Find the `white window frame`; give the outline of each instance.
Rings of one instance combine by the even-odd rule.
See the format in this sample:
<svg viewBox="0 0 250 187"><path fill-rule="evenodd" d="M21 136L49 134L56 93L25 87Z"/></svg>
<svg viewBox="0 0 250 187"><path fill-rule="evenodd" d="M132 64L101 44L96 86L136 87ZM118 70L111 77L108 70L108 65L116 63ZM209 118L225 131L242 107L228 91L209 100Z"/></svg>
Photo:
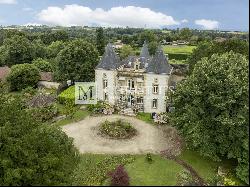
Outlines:
<svg viewBox="0 0 250 187"><path fill-rule="evenodd" d="M159 85L155 84L153 86L153 92L154 94L158 94L159 92Z"/></svg>
<svg viewBox="0 0 250 187"><path fill-rule="evenodd" d="M108 80L107 79L103 79L103 89L106 89L108 86Z"/></svg>
<svg viewBox="0 0 250 187"><path fill-rule="evenodd" d="M153 99L152 104L152 108L157 109L158 105L157 107L158 103L158 99Z"/></svg>

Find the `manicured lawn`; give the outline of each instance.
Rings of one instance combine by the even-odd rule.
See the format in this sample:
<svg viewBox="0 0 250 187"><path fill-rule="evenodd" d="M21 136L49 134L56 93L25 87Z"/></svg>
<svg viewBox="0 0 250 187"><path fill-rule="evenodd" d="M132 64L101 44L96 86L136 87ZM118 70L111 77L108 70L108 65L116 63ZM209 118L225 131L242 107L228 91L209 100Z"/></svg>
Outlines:
<svg viewBox="0 0 250 187"><path fill-rule="evenodd" d="M212 179L216 176L218 167L220 163L219 162L215 162L207 158L201 156L196 152L189 150L184 150L179 157L183 160L185 161L192 166L205 181L208 181Z"/></svg>
<svg viewBox="0 0 250 187"><path fill-rule="evenodd" d="M130 179L130 185L176 185L176 175L184 168L173 161L164 159L157 155L152 155L153 163L150 164L146 162L145 155L113 155L91 154L82 154L81 157L79 166L76 169L73 176L73 185L109 185L109 180L107 176L108 172L113 170L120 164L125 164L125 168L129 175Z"/></svg>
<svg viewBox="0 0 250 187"><path fill-rule="evenodd" d="M148 163L145 158L145 155L139 155L134 162L130 164L125 167L129 175L130 179L130 184L136 186L140 185L151 186L157 185L156 186L176 185L177 181L177 174L184 169L179 165L173 161L165 159L164 159L158 155L154 155L152 156L153 160L153 163Z"/></svg>
<svg viewBox="0 0 250 187"><path fill-rule="evenodd" d="M168 54L191 54L194 48L195 50L196 46L189 46L185 45L181 46L165 45L163 48L164 52Z"/></svg>
<svg viewBox="0 0 250 187"><path fill-rule="evenodd" d="M143 113L141 112L137 114L136 118L137 118L148 123L153 124L154 124L154 122L152 118L151 119L151 114L149 113Z"/></svg>

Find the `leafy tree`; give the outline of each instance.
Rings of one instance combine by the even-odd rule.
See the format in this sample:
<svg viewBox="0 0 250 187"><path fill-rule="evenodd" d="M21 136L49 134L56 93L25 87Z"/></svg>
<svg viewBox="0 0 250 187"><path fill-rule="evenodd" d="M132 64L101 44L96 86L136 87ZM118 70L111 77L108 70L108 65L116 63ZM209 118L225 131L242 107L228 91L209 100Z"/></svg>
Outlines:
<svg viewBox="0 0 250 187"><path fill-rule="evenodd" d="M239 53L244 55L247 57L249 57L249 43L238 39L231 39L223 42L217 42L207 41L201 42L193 52L191 56L190 56L188 60L189 64L190 73L192 72L194 68L196 63L204 57L208 57L210 58L214 53L222 54L226 52L233 51L236 53Z"/></svg>
<svg viewBox="0 0 250 187"><path fill-rule="evenodd" d="M153 41L148 44L148 48L150 55L154 55L156 53L157 47L160 45L155 41Z"/></svg>
<svg viewBox="0 0 250 187"><path fill-rule="evenodd" d="M37 59L32 61L33 64L42 72L51 72L52 70L52 65L47 61L41 58L39 58Z"/></svg>
<svg viewBox="0 0 250 187"><path fill-rule="evenodd" d="M97 33L96 36L96 43L97 49L99 53L100 56L104 54L105 50L105 41L104 32L102 27L101 27L97 29L96 32Z"/></svg>
<svg viewBox="0 0 250 187"><path fill-rule="evenodd" d="M31 113L26 110L23 105L20 98L14 98L8 95L4 95L0 93L0 113L1 117L0 124L1 131L0 142L1 155L0 158L0 186L14 186L57 185L66 185L70 183L70 176L75 167L78 162L78 152L73 145L73 141L67 137L67 135L58 128L51 126L43 125L32 118Z"/></svg>
<svg viewBox="0 0 250 187"><path fill-rule="evenodd" d="M81 81L92 81L94 78L94 69L98 63L99 58L98 57L98 53L96 49L92 44L80 39L79 40L75 40L67 44L65 48L60 52L57 58L58 63L57 70L58 68L58 73L62 80Z"/></svg>
<svg viewBox="0 0 250 187"><path fill-rule="evenodd" d="M180 39L185 40L190 40L190 39L192 35L192 33L189 28L184 28L179 31L180 32L179 35Z"/></svg>
<svg viewBox="0 0 250 187"><path fill-rule="evenodd" d="M49 31L45 32L46 33L41 34L40 38L43 42L44 44L49 45L53 42L57 41L61 41L65 42L69 40L69 36L67 32L64 30L59 30L57 31L52 31L54 32Z"/></svg>
<svg viewBox="0 0 250 187"><path fill-rule="evenodd" d="M34 40L32 43L32 44L34 48L34 58L46 58L48 53L47 50L46 46L39 38L38 40Z"/></svg>
<svg viewBox="0 0 250 187"><path fill-rule="evenodd" d="M5 40L4 43L2 51L2 60L5 65L7 65L11 66L16 64L31 63L34 57L34 50L32 45L30 41L26 38L22 36L21 36L16 35L11 38Z"/></svg>
<svg viewBox="0 0 250 187"><path fill-rule="evenodd" d="M152 31L147 30L143 32L139 35L139 45L142 46L145 40L146 41L149 43L152 42L157 41L157 37L156 36Z"/></svg>
<svg viewBox="0 0 250 187"><path fill-rule="evenodd" d="M184 136L188 146L199 151L201 155L207 156L215 160L219 160L223 157L232 158L238 160L238 165L236 169L237 176L242 180L249 184L249 177L248 173L249 167L249 119L248 115L249 111L248 98L249 94L248 81L248 65L249 61L242 55L231 52L220 55L216 54L212 55L210 59L204 58L197 63L192 73L187 80L180 84L173 96L174 100L175 111L171 119L173 123L180 131Z"/></svg>
<svg viewBox="0 0 250 187"><path fill-rule="evenodd" d="M19 64L11 67L11 73L8 75L7 80L9 82L11 91L12 90L21 90L28 87L35 87L40 78L39 71L37 67L35 65L31 64Z"/></svg>
<svg viewBox="0 0 250 187"><path fill-rule="evenodd" d="M121 59L125 59L127 57L131 55L132 55L136 54L134 53L134 49L129 45L124 45L120 50L120 55Z"/></svg>
<svg viewBox="0 0 250 187"><path fill-rule="evenodd" d="M56 57L59 53L65 46L65 43L62 41L54 41L56 42L52 42L47 48L48 52L48 58L56 58Z"/></svg>

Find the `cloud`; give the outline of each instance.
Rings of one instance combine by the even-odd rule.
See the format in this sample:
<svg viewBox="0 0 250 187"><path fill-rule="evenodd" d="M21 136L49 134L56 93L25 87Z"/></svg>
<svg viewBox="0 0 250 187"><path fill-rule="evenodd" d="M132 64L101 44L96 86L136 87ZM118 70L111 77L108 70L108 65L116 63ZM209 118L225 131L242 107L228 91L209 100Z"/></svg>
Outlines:
<svg viewBox="0 0 250 187"><path fill-rule="evenodd" d="M17 4L17 1L15 0L0 0L0 4Z"/></svg>
<svg viewBox="0 0 250 187"><path fill-rule="evenodd" d="M21 26L27 26L25 27L30 26L42 26L42 24L36 23L26 23L28 24L24 24Z"/></svg>
<svg viewBox="0 0 250 187"><path fill-rule="evenodd" d="M180 21L182 22L180 23L186 23L190 22L186 19L184 19Z"/></svg>
<svg viewBox="0 0 250 187"><path fill-rule="evenodd" d="M204 29L213 30L213 29L217 29L219 26L219 22L215 20L211 20L201 19L199 20L195 20L195 24L198 25L202 26Z"/></svg>
<svg viewBox="0 0 250 187"><path fill-rule="evenodd" d="M93 26L97 26L124 27L128 26L131 27L138 27L157 28L164 27L162 26L176 25L181 24L177 21L175 21L173 17L167 15L160 12L156 12L148 8L144 8L132 6L120 7L114 7L108 10L105 10L101 8L93 9L75 4L70 5L66 5L62 8L58 7L49 7L43 10L37 15L39 20L44 23L51 25L68 26L86 26L84 25Z"/></svg>
<svg viewBox="0 0 250 187"><path fill-rule="evenodd" d="M28 12L33 10L33 9L29 7L26 7L21 10L26 11Z"/></svg>

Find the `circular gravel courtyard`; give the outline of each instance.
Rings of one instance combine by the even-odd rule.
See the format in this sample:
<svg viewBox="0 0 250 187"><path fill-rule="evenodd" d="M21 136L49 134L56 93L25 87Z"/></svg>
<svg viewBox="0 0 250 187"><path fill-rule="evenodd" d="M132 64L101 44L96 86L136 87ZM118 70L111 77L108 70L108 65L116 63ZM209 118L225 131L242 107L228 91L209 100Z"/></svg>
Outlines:
<svg viewBox="0 0 250 187"><path fill-rule="evenodd" d="M110 116L93 117L89 116L81 121L67 125L62 127L63 131L70 137L74 138L74 143L81 153L111 154L131 154L154 153L158 153L161 151L168 149L173 149L174 144L173 137L174 129L168 126L163 126L159 127L145 122L140 120L133 117L129 117L116 115L112 115ZM123 119L131 123L136 130L138 131L138 135L130 139L126 140L116 140L103 137L98 135L98 126L106 120L114 121L118 119Z"/></svg>

